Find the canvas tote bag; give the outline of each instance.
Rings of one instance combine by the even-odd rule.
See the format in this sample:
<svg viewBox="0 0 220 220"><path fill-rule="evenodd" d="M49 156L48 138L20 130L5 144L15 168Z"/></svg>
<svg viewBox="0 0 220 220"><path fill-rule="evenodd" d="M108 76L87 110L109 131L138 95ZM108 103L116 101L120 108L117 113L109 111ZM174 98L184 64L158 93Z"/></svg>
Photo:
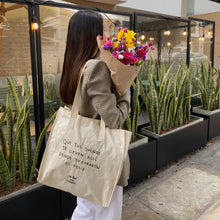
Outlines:
<svg viewBox="0 0 220 220"><path fill-rule="evenodd" d="M103 49L104 40L101 40L99 36L97 38L97 43L102 57L110 70L111 74L111 78L115 86L119 96L121 96L125 94L130 88L134 80L137 76L141 68L141 66L135 66L126 65L122 63L117 59L108 51Z"/></svg>
<svg viewBox="0 0 220 220"><path fill-rule="evenodd" d="M80 82L77 89L73 105L71 110L66 108L60 107L50 133L39 171L38 182L70 193L74 195L85 199L105 207L109 206L114 190L118 181L119 180L130 142L131 132L120 129L110 129L106 127L103 120L98 120L85 117L79 115L78 112L80 101L80 88L81 82Z"/></svg>

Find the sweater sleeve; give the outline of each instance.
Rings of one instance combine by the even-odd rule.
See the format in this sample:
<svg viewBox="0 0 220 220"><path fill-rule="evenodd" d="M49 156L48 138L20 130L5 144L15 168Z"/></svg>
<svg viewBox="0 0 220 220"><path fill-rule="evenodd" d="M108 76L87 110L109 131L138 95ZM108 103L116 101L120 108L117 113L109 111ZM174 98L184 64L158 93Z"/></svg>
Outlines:
<svg viewBox="0 0 220 220"><path fill-rule="evenodd" d="M87 92L90 99L93 107L104 121L107 127L112 128L120 128L128 115L130 103L130 94L128 93L117 99L115 94L111 90L111 86L112 84L110 76L109 70L104 61L98 61L91 70L91 73L88 80L87 87Z"/></svg>

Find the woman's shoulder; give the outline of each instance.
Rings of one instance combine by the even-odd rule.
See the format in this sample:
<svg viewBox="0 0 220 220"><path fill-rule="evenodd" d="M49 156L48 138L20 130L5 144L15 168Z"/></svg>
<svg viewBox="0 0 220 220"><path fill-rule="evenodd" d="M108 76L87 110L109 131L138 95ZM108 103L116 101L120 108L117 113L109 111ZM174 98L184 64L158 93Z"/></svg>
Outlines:
<svg viewBox="0 0 220 220"><path fill-rule="evenodd" d="M84 75L88 76L86 78L90 80L96 78L101 78L105 79L110 77L110 72L106 64L103 60L93 59L92 59L88 61L87 62L85 66L83 75Z"/></svg>
<svg viewBox="0 0 220 220"><path fill-rule="evenodd" d="M85 66L85 69L89 68L94 69L94 68L97 69L103 69L101 70L106 69L108 72L109 70L106 64L103 60L97 59L91 59L89 60L88 60Z"/></svg>

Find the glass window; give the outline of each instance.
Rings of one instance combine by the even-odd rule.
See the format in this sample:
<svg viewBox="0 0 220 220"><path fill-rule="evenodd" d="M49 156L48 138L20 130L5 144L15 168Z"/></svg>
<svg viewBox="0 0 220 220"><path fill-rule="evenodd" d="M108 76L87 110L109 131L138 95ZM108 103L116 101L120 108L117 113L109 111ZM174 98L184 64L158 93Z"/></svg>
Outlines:
<svg viewBox="0 0 220 220"><path fill-rule="evenodd" d="M172 63L174 63L174 67L179 65L180 62L186 62L187 48L187 21L180 21L167 18L145 16L137 15L137 32L138 40L140 44L145 44L151 41L156 50L149 52L148 59L158 60L159 62L164 64L168 67Z"/></svg>
<svg viewBox="0 0 220 220"><path fill-rule="evenodd" d="M6 81L7 77L11 76L16 80L16 85L17 93L22 104L24 92L24 80L27 75L30 92L32 92L32 72L31 65L30 48L29 27L27 6L19 4L16 4L1 2L1 11L5 11L0 15L0 111L3 111L5 109L6 99L8 91ZM33 114L33 98L30 101L31 114Z"/></svg>
<svg viewBox="0 0 220 220"><path fill-rule="evenodd" d="M201 62L202 61L212 61L212 54L213 34L213 25L212 23L207 21L203 21L191 20L191 32L190 51L190 60L194 67L195 69Z"/></svg>
<svg viewBox="0 0 220 220"><path fill-rule="evenodd" d="M76 10L70 9L47 6L40 6L40 19L41 35L42 63L44 94L44 107L45 117L49 118L52 113L61 105L62 105L61 101L59 97L59 86L64 56L66 43L67 32L69 20Z"/></svg>

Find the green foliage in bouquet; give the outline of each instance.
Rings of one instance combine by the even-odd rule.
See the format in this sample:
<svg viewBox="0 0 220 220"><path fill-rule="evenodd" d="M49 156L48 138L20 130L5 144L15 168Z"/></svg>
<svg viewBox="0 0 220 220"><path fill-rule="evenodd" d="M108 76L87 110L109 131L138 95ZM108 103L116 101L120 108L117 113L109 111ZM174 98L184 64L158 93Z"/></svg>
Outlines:
<svg viewBox="0 0 220 220"><path fill-rule="evenodd" d="M190 120L191 94L192 87L191 83L192 79L192 67L188 68L181 64L180 65L177 72L175 73L172 72L172 64L167 71L164 65L158 66L158 64L153 62L149 65L145 74L147 82L145 86L145 96L146 94L145 102L147 113L149 118L150 126L152 131L158 134L169 129L174 128Z"/></svg>
<svg viewBox="0 0 220 220"><path fill-rule="evenodd" d="M197 71L193 78L193 82L194 88L200 92L201 102L204 110L208 110L211 111L220 108L220 70L213 68L212 69L211 63L206 64L208 63L201 62L200 71L197 68Z"/></svg>
<svg viewBox="0 0 220 220"><path fill-rule="evenodd" d="M132 106L131 107L132 111L132 115L129 115L123 125L123 129L124 129L128 130L132 132L131 141L131 143L135 141L136 139L137 129L139 117L140 107L139 99L138 98L140 94L140 83L139 79L136 79L136 82L133 82L132 87L133 90L131 94L132 94L131 98L132 102Z"/></svg>
<svg viewBox="0 0 220 220"><path fill-rule="evenodd" d="M6 109L3 114L0 120L0 144L1 142L0 151L0 179L3 186L5 190L9 190L15 186L16 175L17 167L19 168L20 179L24 182L32 182L36 171L36 165L42 141L49 126L55 117L56 114L53 115L48 123L43 130L40 136L36 148L35 153L32 157L32 148L30 130L30 121L28 99L29 101L28 85L28 81L26 77L25 81L24 86L25 101L21 107L19 101L16 91L16 83L13 78L7 78L7 84L9 92L7 98ZM7 136L3 130L4 121L6 118ZM13 109L13 105L15 110L15 114L13 117ZM14 127L16 127L16 131L14 131Z"/></svg>

